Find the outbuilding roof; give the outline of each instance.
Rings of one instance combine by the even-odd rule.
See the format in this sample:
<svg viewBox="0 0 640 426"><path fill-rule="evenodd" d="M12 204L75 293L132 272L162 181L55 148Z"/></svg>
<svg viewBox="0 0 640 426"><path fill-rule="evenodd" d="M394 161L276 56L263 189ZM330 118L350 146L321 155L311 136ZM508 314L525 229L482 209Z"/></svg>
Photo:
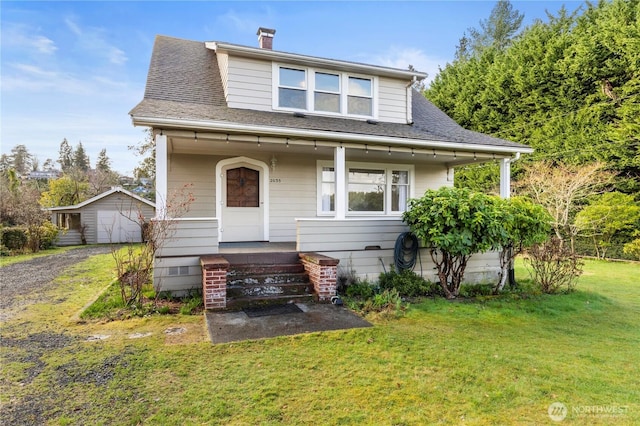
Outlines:
<svg viewBox="0 0 640 426"><path fill-rule="evenodd" d="M156 122L165 120L174 122L178 120L237 124L285 129L297 129L340 134L348 133L386 138L393 138L477 145L526 152L532 151L528 146L464 129L418 92L414 91L412 98L413 124L378 122L374 124L360 120L319 116L308 114L303 117L297 117L290 113L272 112L227 107L215 50L206 47L205 43L162 36L156 36L143 100L130 111L134 124L146 126L150 119Z"/></svg>
<svg viewBox="0 0 640 426"><path fill-rule="evenodd" d="M121 193L134 199L139 202L146 204L154 209L156 204L120 187L114 187L107 191L97 195L80 203L70 206L64 206L47 208L47 210L52 211L70 210L74 210L79 209L111 195L117 193Z"/></svg>

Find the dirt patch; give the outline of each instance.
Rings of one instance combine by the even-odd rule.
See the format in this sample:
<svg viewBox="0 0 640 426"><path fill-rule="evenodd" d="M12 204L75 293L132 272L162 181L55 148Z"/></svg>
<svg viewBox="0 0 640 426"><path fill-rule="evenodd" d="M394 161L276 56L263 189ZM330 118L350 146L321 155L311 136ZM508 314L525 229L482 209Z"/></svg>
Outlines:
<svg viewBox="0 0 640 426"><path fill-rule="evenodd" d="M42 295L51 285L55 278L68 268L94 255L110 253L111 246L88 246L75 249L62 253L33 259L2 267L0 271L0 310L0 321L6 321L13 316L12 312L22 307L44 300Z"/></svg>
<svg viewBox="0 0 640 426"><path fill-rule="evenodd" d="M20 383L24 385L32 382L44 369L47 365L41 359L44 354L51 350L64 348L73 344L78 339L64 334L46 333L35 333L21 339L7 337L3 337L0 341L0 347L19 349L19 351L9 351L2 356L3 362L11 361L33 365L24 371L25 376Z"/></svg>

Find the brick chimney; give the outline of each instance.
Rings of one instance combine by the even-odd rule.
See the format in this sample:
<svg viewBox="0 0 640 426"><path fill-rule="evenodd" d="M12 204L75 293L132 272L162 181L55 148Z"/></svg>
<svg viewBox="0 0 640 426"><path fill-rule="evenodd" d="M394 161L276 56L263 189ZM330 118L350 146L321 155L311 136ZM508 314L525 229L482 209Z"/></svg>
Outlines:
<svg viewBox="0 0 640 426"><path fill-rule="evenodd" d="M257 32L259 45L259 48L272 50L273 44L273 40L276 30L260 27Z"/></svg>

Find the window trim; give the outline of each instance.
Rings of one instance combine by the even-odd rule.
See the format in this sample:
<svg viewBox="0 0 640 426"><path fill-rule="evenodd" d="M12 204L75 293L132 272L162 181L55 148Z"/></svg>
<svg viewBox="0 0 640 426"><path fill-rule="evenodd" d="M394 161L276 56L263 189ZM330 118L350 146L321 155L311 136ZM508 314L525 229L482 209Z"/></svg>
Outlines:
<svg viewBox="0 0 640 426"><path fill-rule="evenodd" d="M345 182L347 186L345 205L347 208L346 217L402 217L403 211L391 211L392 201L392 171L408 171L408 184L409 188L408 199L415 198L415 166L412 164L388 163L358 162L351 162L347 161L345 169ZM349 170L353 168L381 170L385 170L385 187L384 208L384 212L377 212L373 211L367 212L358 211L356 212L348 210L348 200ZM317 160L317 185L316 189L317 209L317 217L336 217L336 211L322 211L322 172L324 167L331 167L335 169L334 162L330 160Z"/></svg>
<svg viewBox="0 0 640 426"><path fill-rule="evenodd" d="M303 112L316 115L339 117L344 117L366 119L378 119L378 101L379 97L378 82L378 77L374 76L312 67L291 65L291 64L272 62L272 107L274 111L280 111ZM306 109L279 106L279 88L292 88L280 85L280 68L300 70L305 72L306 91ZM349 77L370 80L371 82L371 96L372 108L371 115L348 114L348 98L356 95L349 95L348 90ZM339 94L340 98L340 112L320 111L315 111L315 93L320 93ZM338 75L339 77L339 93L315 89L315 81L316 73Z"/></svg>

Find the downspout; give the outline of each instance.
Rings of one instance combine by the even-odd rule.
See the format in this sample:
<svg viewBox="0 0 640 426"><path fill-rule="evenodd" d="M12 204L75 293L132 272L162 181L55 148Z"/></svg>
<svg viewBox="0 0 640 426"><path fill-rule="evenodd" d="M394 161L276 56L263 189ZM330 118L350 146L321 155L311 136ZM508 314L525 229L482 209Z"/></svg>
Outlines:
<svg viewBox="0 0 640 426"><path fill-rule="evenodd" d="M514 261L512 259L509 266L508 275L508 279L509 285L512 289L516 289L517 283L515 277ZM509 161L512 163L516 161L519 160L520 156L520 152L516 152L514 158ZM511 252L509 255L510 259L512 255L512 253ZM509 249L513 251L513 248Z"/></svg>

